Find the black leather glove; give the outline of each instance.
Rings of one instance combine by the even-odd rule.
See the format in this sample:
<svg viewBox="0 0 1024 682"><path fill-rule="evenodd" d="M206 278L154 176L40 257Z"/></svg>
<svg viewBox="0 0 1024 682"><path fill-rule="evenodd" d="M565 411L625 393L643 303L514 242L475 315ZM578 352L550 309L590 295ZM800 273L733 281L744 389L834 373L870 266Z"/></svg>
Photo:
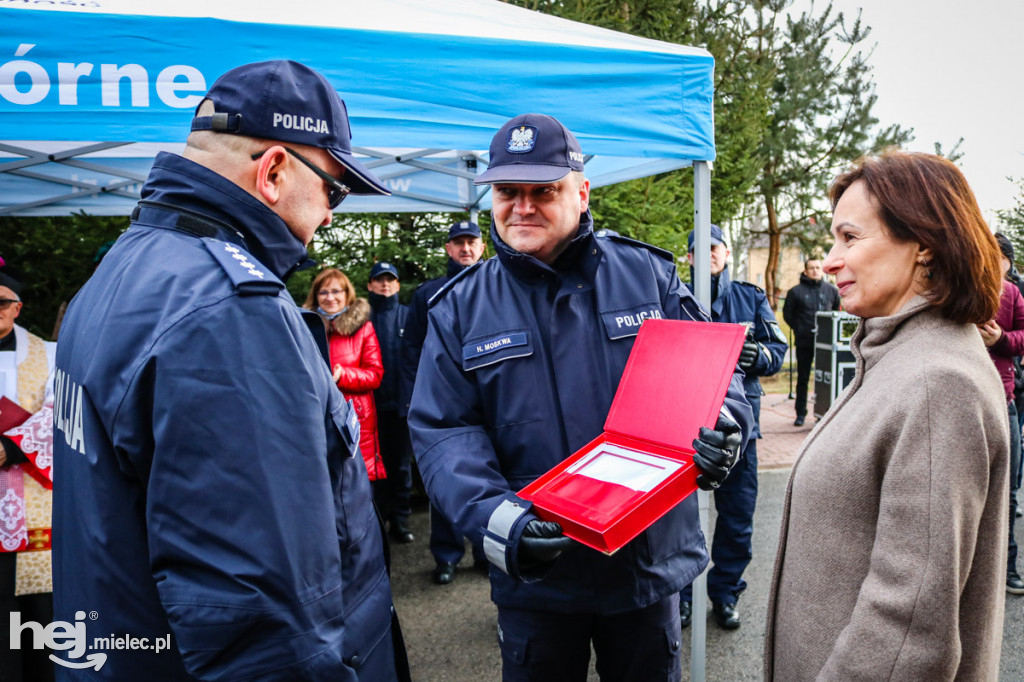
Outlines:
<svg viewBox="0 0 1024 682"><path fill-rule="evenodd" d="M561 526L555 522L533 519L527 523L518 545L518 562L521 573L532 571L555 561L559 555L573 544L573 540L563 535Z"/></svg>
<svg viewBox="0 0 1024 682"><path fill-rule="evenodd" d="M741 369L748 371L754 367L761 352L761 346L757 341L748 338L744 342L739 358L738 364Z"/></svg>
<svg viewBox="0 0 1024 682"><path fill-rule="evenodd" d="M701 426L698 438L692 442L695 450L694 461L701 473L697 476L697 486L704 490L716 490L726 478L738 459L739 449L742 443L742 436L740 426L720 413L714 430Z"/></svg>

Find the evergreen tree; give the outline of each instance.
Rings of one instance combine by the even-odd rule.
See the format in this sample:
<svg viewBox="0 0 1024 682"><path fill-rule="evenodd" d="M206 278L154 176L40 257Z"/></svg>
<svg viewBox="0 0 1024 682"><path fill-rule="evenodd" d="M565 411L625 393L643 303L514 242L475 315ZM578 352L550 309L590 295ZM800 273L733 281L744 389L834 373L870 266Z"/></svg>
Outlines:
<svg viewBox="0 0 1024 682"><path fill-rule="evenodd" d="M660 40L706 47L715 58L715 118L717 157L712 172L712 219L720 224L742 220L757 227L752 235L741 234L744 242L762 233L770 244L765 286L773 303L778 260L783 242L797 243L807 255L823 252L828 243L827 185L853 158L910 140L910 131L894 125L880 129L872 112L876 99L868 57L862 49L869 32L858 17L849 22L829 4L820 12L813 6L799 14L792 12L793 0L575 0L518 0L514 3L567 18ZM692 224L692 180L689 171L680 171L595 190L592 210L601 224L681 253Z"/></svg>
<svg viewBox="0 0 1024 682"><path fill-rule="evenodd" d="M10 265L19 269L23 275L24 285L21 297L25 304L16 323L45 339L51 339L64 307L93 272L98 261L97 257L101 247L118 237L129 225L127 216L109 217L89 216L83 213L65 217L0 217L0 256Z"/></svg>
<svg viewBox="0 0 1024 682"><path fill-rule="evenodd" d="M859 16L849 23L842 13L834 14L830 3L821 13L812 8L796 16L787 13L789 0L778 0L752 3L759 29L758 44L764 60L775 68L766 133L757 152L763 163L758 187L770 249L764 286L774 306L777 297L775 277L784 234L793 233L808 254L822 241L817 236L828 222L827 186L854 158L911 140L911 132L895 124L876 132L878 120L871 112L877 99L866 54L859 49L869 34Z"/></svg>
<svg viewBox="0 0 1024 682"><path fill-rule="evenodd" d="M368 214L336 214L330 226L319 229L309 247L310 256L320 266L295 273L288 281L288 290L300 305L305 299L316 273L323 267L336 267L348 275L359 294L364 296L370 270L375 263L384 260L392 263L398 269L403 286L399 294L402 301L408 301L417 284L444 274L447 266L447 257L444 250L448 230L454 221L469 219L467 214L426 213L390 213ZM486 235L489 226L489 215L485 213L480 216L482 232Z"/></svg>
<svg viewBox="0 0 1024 682"><path fill-rule="evenodd" d="M757 156L758 144L764 134L770 79L752 44L755 27L751 25L745 2L738 0L717 0L711 3L694 0L577 0L573 3L548 0L512 0L514 4L566 18L640 36L680 44L705 46L715 58L715 134L717 153L711 178L712 220L722 223L737 215L749 201L762 164ZM693 174L688 168L593 190L590 204L598 226L609 228L670 250L679 255L685 254L688 235L693 226Z"/></svg>

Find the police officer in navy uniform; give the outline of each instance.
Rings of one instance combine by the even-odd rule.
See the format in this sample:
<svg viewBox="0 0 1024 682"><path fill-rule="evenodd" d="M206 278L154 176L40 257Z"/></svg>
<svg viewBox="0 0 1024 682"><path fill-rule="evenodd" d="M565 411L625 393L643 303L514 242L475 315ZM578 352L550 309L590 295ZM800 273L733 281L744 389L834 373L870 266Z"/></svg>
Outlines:
<svg viewBox="0 0 1024 682"><path fill-rule="evenodd" d="M406 416L415 383L423 343L427 333L427 319L428 301L450 280L461 272L479 261L485 249L480 228L475 222L463 220L455 223L449 229L445 249L448 256L447 272L444 276L423 282L414 292L402 344L402 414ZM464 537L434 504L430 506L430 551L436 564L431 577L436 584L447 585L454 580L456 568L465 553ZM487 564L481 548L477 542L472 547L475 566L485 568Z"/></svg>
<svg viewBox="0 0 1024 682"><path fill-rule="evenodd" d="M748 330L738 364L745 374L743 382L746 397L753 410L753 431L740 458L727 479L714 493L717 516L711 547L712 566L707 577L707 589L716 623L724 629L736 629L742 624L735 604L747 585L742 576L752 557L752 532L757 493L757 465L756 442L761 436L759 429L760 398L763 392L758 378L779 372L788 345L762 289L748 282L731 281L728 265L730 252L720 227L712 223L710 268L712 298L711 313L713 321L744 324ZM689 584L681 593L680 614L683 627L689 626L692 617L691 590ZM693 265L694 233L690 233L688 245L688 261Z"/></svg>
<svg viewBox="0 0 1024 682"><path fill-rule="evenodd" d="M397 543L405 544L413 541L414 537L408 525L408 519L411 513L410 499L412 483L411 461L412 455L406 418L400 413L401 397L401 343L408 316L409 306L400 303L398 295L401 287L397 268L390 262L382 261L375 264L371 269L367 286L371 313L370 319L379 342L384 373L380 386L374 391L380 449L387 477L373 482L375 499L383 518L388 521L390 538Z"/></svg>
<svg viewBox="0 0 1024 682"><path fill-rule="evenodd" d="M409 417L414 450L430 498L461 530L483 546L490 564L492 598L498 606L498 629L505 681L585 679L593 645L598 673L606 680L679 680L681 637L677 595L708 563L695 496L691 496L610 557L566 538L557 523L542 521L517 492L600 434L639 327L626 321L650 317L705 321L706 315L678 278L671 253L615 235L596 236L588 207L590 183L584 177L584 156L573 134L550 115L526 114L506 122L491 141L489 167L476 182L493 186L491 239L497 256L461 273L434 296ZM724 481L751 427L751 416L738 373L734 376L716 429L702 429L694 444L701 487L712 488Z"/></svg>
<svg viewBox="0 0 1024 682"><path fill-rule="evenodd" d="M130 225L68 307L56 360L54 527L55 618L85 628L87 637L124 637L151 642L171 638L168 651L136 648L112 650L91 677L121 680L255 679L266 680L391 680L408 678L397 633L384 553L385 539L373 509L369 481L359 449L358 419L331 379L323 324L316 314L299 310L282 281L308 260L306 245L348 193L383 195L388 190L352 157L347 113L335 89L323 76L294 61L271 61L236 67L216 81L198 107L183 155L158 154ZM65 662L79 668L89 663L73 651L60 652Z"/></svg>

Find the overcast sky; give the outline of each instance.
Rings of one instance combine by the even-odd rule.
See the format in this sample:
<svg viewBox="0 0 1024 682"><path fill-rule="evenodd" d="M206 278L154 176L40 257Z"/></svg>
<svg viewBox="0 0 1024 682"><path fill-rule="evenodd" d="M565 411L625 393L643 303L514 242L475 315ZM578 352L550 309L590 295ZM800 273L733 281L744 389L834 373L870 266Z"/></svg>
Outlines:
<svg viewBox="0 0 1024 682"><path fill-rule="evenodd" d="M1016 191L1005 176L1024 177L1024 0L834 0L834 8L852 19L862 7L862 21L873 28L864 45L876 45L871 60L878 97L875 112L882 125L897 123L915 129L915 140L909 148L933 153L936 140L947 150L963 136L961 166L988 219L993 221L995 210L1012 207ZM820 11L828 4L819 0L814 5Z"/></svg>

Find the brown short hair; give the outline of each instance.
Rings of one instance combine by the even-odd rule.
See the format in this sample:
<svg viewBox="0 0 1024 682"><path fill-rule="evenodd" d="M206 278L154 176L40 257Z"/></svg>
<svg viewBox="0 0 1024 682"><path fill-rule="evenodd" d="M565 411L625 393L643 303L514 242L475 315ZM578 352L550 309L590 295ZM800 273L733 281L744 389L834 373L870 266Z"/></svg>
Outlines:
<svg viewBox="0 0 1024 682"><path fill-rule="evenodd" d="M983 323L995 317L1002 293L1000 252L995 239L983 218L975 197L960 169L948 160L932 154L898 151L887 151L877 157L861 157L851 170L839 176L830 187L829 196L833 210L844 192L855 182L862 181L879 206L879 216L893 239L903 242L916 242L932 250L933 258L928 267L932 274L928 296L946 318L961 323Z"/></svg>
<svg viewBox="0 0 1024 682"><path fill-rule="evenodd" d="M302 307L306 309L315 311L318 306L318 295L320 291L324 287L326 283L334 279L339 280L346 295L346 304L349 305L356 300L356 294L355 289L350 280L343 272L335 268L328 268L321 271L315 278L312 283L310 290Z"/></svg>

